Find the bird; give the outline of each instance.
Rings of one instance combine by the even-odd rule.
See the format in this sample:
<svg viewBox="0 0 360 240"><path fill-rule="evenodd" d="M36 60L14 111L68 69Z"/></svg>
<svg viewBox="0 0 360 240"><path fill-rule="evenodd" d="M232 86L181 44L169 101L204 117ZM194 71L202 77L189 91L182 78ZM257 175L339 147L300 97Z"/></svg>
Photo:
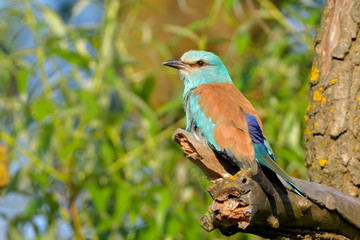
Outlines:
<svg viewBox="0 0 360 240"><path fill-rule="evenodd" d="M162 64L179 70L180 79L184 82L184 90L182 99L186 118L186 130L193 133L197 140L203 141L208 146L220 157L226 162L226 166L232 169L233 174L240 170L245 170L250 169L255 172L253 179L261 185L264 191L273 196L275 189L271 182L276 182L282 185L277 176L280 176L291 188L296 193L301 196L306 197L306 195L294 182L288 175L275 161L273 152L264 134L262 123L255 109L249 101L237 88L233 83L227 69L219 57L212 52L193 50L185 52L179 59L174 59L163 62Z"/></svg>

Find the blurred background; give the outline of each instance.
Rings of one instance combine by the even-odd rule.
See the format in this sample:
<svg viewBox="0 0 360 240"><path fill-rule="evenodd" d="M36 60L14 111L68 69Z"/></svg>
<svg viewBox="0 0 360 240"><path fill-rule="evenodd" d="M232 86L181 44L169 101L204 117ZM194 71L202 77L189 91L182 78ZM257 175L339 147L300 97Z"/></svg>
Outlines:
<svg viewBox="0 0 360 240"><path fill-rule="evenodd" d="M181 149L170 139L175 128L185 128L185 120L181 102L183 86L175 70L160 65L163 61L179 57L190 49L209 50L220 56L227 67L234 82L255 107L264 123L265 133L274 151L278 163L292 176L305 178L304 155L304 118L307 102L307 86L313 52L313 38L322 13L324 0L281 1L277 0L228 0L200 1L180 0L175 1L156 0L0 0L0 187L0 239L233 239L262 239L256 236L241 234L226 238L216 230L207 234L197 222L212 200L205 190L210 184L200 170L183 156ZM10 178L4 167L9 163Z"/></svg>

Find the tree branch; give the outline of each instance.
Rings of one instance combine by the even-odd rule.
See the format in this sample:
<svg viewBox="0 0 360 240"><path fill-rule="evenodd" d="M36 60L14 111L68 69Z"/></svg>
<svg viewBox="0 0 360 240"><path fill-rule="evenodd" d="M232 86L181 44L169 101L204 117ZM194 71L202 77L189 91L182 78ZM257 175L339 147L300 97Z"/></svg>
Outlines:
<svg viewBox="0 0 360 240"><path fill-rule="evenodd" d="M296 194L289 189L285 192L279 190L277 195L273 196L266 195L259 184L253 180L251 170L241 171L232 176L216 157L212 150L195 138L193 134L182 129L176 129L172 139L179 144L188 158L202 169L205 174L214 185L207 189L214 200L205 214L200 220L200 224L207 232L217 228L225 235L230 235L240 232L252 233L267 238L291 237L291 239L302 239L310 237L314 239L345 239L360 240L360 200L323 185L294 178L295 183L308 195L307 199ZM275 186L276 190L280 188Z"/></svg>

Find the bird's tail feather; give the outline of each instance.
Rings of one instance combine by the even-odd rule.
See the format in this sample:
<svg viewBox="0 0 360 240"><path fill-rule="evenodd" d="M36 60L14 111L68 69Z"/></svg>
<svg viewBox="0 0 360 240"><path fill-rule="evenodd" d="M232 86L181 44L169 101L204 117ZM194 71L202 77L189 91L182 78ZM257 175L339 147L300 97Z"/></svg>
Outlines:
<svg viewBox="0 0 360 240"><path fill-rule="evenodd" d="M285 180L287 179L283 179L292 187L293 191L299 195L307 198L307 195L299 188L291 181L292 182Z"/></svg>
<svg viewBox="0 0 360 240"><path fill-rule="evenodd" d="M294 192L301 196L306 197L307 197L305 193L298 187L296 185L292 179L288 176L286 172L279 167L275 161L271 160L267 161L261 161L261 165L262 165L268 168L277 174L282 178L283 178L288 185L294 190Z"/></svg>
<svg viewBox="0 0 360 240"><path fill-rule="evenodd" d="M260 185L264 192L270 195L271 196L275 196L276 192L276 190L274 186L267 176L266 175L262 168L259 166L257 173L253 175L252 176L251 178ZM277 178L276 175L275 177Z"/></svg>

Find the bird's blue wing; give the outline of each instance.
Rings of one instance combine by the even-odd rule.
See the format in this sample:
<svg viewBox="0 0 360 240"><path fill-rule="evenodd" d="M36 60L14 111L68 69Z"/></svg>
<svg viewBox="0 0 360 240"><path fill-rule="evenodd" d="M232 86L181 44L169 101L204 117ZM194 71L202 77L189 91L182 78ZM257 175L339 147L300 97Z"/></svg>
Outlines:
<svg viewBox="0 0 360 240"><path fill-rule="evenodd" d="M262 131L256 118L254 115L244 113L246 117L250 136L254 144L255 156L256 160L262 165L270 169L276 173L284 179L294 190L298 194L305 197L307 196L296 186L288 175L275 163L275 159L271 149L268 142L264 136Z"/></svg>
<svg viewBox="0 0 360 240"><path fill-rule="evenodd" d="M254 144L258 145L263 149L264 149L271 159L275 161L275 159L269 144L264 136L259 124L255 116L251 114L248 114L244 112L247 121L250 137ZM260 164L262 164L261 161L260 159ZM255 156L256 154L256 149L255 151Z"/></svg>

